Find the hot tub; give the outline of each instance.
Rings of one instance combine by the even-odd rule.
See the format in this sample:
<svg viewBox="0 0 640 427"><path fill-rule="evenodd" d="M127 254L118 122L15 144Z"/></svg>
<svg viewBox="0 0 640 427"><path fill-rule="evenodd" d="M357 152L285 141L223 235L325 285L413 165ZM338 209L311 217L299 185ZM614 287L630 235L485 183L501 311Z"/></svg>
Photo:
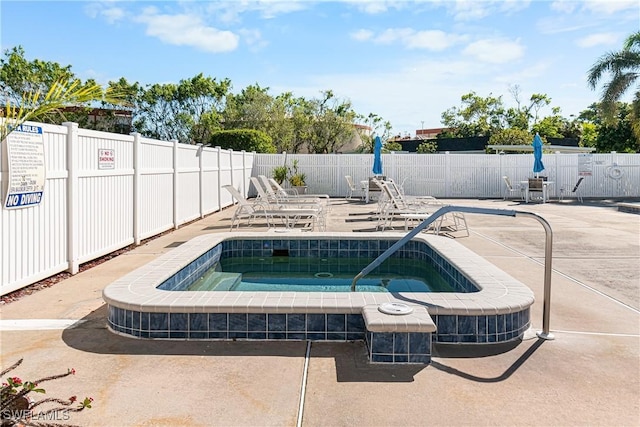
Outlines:
<svg viewBox="0 0 640 427"><path fill-rule="evenodd" d="M276 254L292 257L374 259L402 237L401 233L267 233L239 232L207 234L195 238L112 283L103 290L103 297L108 305L108 326L113 332L137 338L155 339L204 340L311 340L336 341L366 340L372 362L429 363L431 343L465 343L488 344L520 340L530 324L530 308L534 301L533 292L523 284L455 241L442 236L418 235L392 256L418 263L430 263L455 291L436 292L387 291L383 292L324 292L220 290L216 291L183 291L222 259L237 257L267 258ZM415 321L399 316L380 317L373 308L386 303L401 304L416 308ZM432 319L434 328L425 327L423 316Z"/></svg>

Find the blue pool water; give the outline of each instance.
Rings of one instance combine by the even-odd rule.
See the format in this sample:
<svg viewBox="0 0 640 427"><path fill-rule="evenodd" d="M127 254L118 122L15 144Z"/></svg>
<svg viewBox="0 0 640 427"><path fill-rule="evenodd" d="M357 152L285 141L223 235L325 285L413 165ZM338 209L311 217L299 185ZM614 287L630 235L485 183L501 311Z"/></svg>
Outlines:
<svg viewBox="0 0 640 427"><path fill-rule="evenodd" d="M373 260L360 258L337 258L289 257L285 256L259 257L234 257L222 259L184 290L191 291L241 291L350 292L353 278ZM358 290L363 292L456 292L429 263L413 259L388 259L372 272L358 281Z"/></svg>

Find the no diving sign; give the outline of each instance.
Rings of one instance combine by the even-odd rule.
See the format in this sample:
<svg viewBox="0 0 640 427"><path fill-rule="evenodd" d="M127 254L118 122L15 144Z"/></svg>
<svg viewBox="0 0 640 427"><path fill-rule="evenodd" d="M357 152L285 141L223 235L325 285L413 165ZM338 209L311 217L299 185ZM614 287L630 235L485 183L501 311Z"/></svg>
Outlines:
<svg viewBox="0 0 640 427"><path fill-rule="evenodd" d="M43 132L42 127L23 124L18 126L6 137L8 165L8 187L4 207L10 209L22 208L40 204L43 197L46 178L45 169Z"/></svg>

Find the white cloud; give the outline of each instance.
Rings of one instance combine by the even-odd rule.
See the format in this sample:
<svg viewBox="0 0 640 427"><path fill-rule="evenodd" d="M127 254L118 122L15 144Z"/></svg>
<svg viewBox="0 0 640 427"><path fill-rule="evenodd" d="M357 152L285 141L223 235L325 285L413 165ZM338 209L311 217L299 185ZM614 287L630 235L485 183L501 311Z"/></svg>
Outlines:
<svg viewBox="0 0 640 427"><path fill-rule="evenodd" d="M456 21L475 21L484 18L490 14L489 10L490 2L483 1L462 0L453 2L453 8L452 13Z"/></svg>
<svg viewBox="0 0 640 427"><path fill-rule="evenodd" d="M445 49L456 43L459 37L437 30L430 30L428 31L420 31L413 34L404 40L407 47L412 48L426 49L434 51L440 51Z"/></svg>
<svg viewBox="0 0 640 427"><path fill-rule="evenodd" d="M236 49L239 41L239 37L231 31L220 30L206 25L202 22L199 16L183 14L171 15L159 14L155 8L146 8L143 13L133 20L146 24L146 34L155 37L164 42L172 45L183 46L191 46L203 51L215 53L232 51Z"/></svg>
<svg viewBox="0 0 640 427"><path fill-rule="evenodd" d="M507 63L521 58L524 53L524 47L518 42L499 39L486 39L470 43L463 51L464 54L471 56L482 62L499 64L500 63Z"/></svg>
<svg viewBox="0 0 640 427"><path fill-rule="evenodd" d="M573 12L577 7L578 3L574 1L559 0L557 1L553 1L550 6L550 9L553 11L569 14Z"/></svg>
<svg viewBox="0 0 640 427"><path fill-rule="evenodd" d="M618 44L619 37L615 34L611 33L599 33L597 34L591 34L578 40L577 40L576 44L580 47L587 48L604 45L605 46L610 45L614 45Z"/></svg>
<svg viewBox="0 0 640 427"><path fill-rule="evenodd" d="M365 41L369 40L373 37L374 33L370 30L360 29L350 34L351 38L358 41Z"/></svg>
<svg viewBox="0 0 640 427"><path fill-rule="evenodd" d="M269 43L262 38L262 34L259 30L243 29L238 32L242 35L244 42L248 45L255 51L266 47Z"/></svg>
<svg viewBox="0 0 640 427"><path fill-rule="evenodd" d="M386 29L375 38L375 43L386 44L390 44L401 41L412 36L415 32L415 30L408 28L399 28L397 29Z"/></svg>
<svg viewBox="0 0 640 427"><path fill-rule="evenodd" d="M528 8L532 0L458 0L456 1L444 1L443 4L449 6L450 12L456 21L464 22L477 21L492 15L503 14L508 15Z"/></svg>
<svg viewBox="0 0 640 427"><path fill-rule="evenodd" d="M368 30L359 30L351 34L352 38L359 41L365 41L372 40L378 44L390 45L396 43L400 44L409 49L424 49L434 51L441 51L455 44L464 39L464 37L453 34L449 34L439 30L433 30L417 31L411 28L391 28L383 31L376 36L374 33Z"/></svg>
<svg viewBox="0 0 640 427"><path fill-rule="evenodd" d="M84 9L86 14L92 18L101 17L105 19L110 25L125 18L126 14L125 10L119 7L112 6L111 3L106 4L100 3L90 3Z"/></svg>
<svg viewBox="0 0 640 427"><path fill-rule="evenodd" d="M253 12L257 12L263 19L271 19L278 16L303 10L313 6L313 2L275 0L234 1L200 2L198 1L194 2L189 6L196 7L204 6L207 14L214 15L220 22L229 23L240 22L242 14Z"/></svg>
<svg viewBox="0 0 640 427"><path fill-rule="evenodd" d="M348 0L345 2L351 4L354 6L360 11L364 13L373 15L382 13L386 12L390 9L401 9L405 7L410 3L405 1L389 0Z"/></svg>
<svg viewBox="0 0 640 427"><path fill-rule="evenodd" d="M591 0L589 1L582 2L583 8L595 14L604 14L609 15L629 10L637 13L638 9L638 0Z"/></svg>

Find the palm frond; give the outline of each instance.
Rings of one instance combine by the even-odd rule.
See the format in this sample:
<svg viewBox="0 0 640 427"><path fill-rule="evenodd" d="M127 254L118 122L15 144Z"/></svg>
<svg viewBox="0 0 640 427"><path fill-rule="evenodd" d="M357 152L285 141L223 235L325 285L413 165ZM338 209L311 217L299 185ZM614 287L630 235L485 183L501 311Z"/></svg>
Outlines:
<svg viewBox="0 0 640 427"><path fill-rule="evenodd" d="M625 40L624 46L623 44L623 49L628 50L632 50L636 46L639 50L640 48L640 31L637 32L632 34Z"/></svg>
<svg viewBox="0 0 640 427"><path fill-rule="evenodd" d="M601 100L603 112L606 119L610 121L614 118L616 110L616 103L623 95L634 83L638 76L636 73L619 73L614 76L610 82L604 85L603 92Z"/></svg>
<svg viewBox="0 0 640 427"><path fill-rule="evenodd" d="M79 80L62 80L55 81L44 96L39 90L23 94L20 106L12 104L8 99L4 109L4 120L0 128L0 140L4 140L15 127L27 121L35 121L59 112L63 108L70 105L81 105L93 101L104 99L114 103L118 103L118 95L113 93L103 93L102 87L97 84L81 85Z"/></svg>

